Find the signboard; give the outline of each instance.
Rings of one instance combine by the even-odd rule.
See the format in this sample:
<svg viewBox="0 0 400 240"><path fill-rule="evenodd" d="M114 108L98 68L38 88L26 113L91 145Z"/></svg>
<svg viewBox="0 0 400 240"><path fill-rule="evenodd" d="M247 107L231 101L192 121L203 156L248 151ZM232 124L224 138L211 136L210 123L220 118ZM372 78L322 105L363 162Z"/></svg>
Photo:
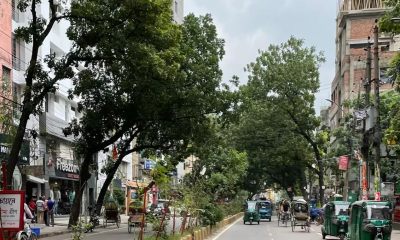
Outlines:
<svg viewBox="0 0 400 240"><path fill-rule="evenodd" d="M74 164L72 160L68 160L61 158L57 158L55 168L55 175L58 177L67 178L77 180L79 180L79 169L78 165Z"/></svg>
<svg viewBox="0 0 400 240"><path fill-rule="evenodd" d="M131 199L134 200L137 198L137 190L135 189L131 189Z"/></svg>
<svg viewBox="0 0 400 240"><path fill-rule="evenodd" d="M348 157L344 156L341 156L339 159L339 170L345 170L346 172L347 168L348 162Z"/></svg>
<svg viewBox="0 0 400 240"><path fill-rule="evenodd" d="M396 196L400 196L400 180L395 183L394 191L394 195Z"/></svg>
<svg viewBox="0 0 400 240"><path fill-rule="evenodd" d="M10 142L12 142L13 138L5 134L0 134L0 159L8 160L8 156L11 150L11 146ZM20 152L18 157L19 163L20 164L25 165L29 165L30 161L30 141L28 140L23 140Z"/></svg>
<svg viewBox="0 0 400 240"><path fill-rule="evenodd" d="M366 171L366 165L367 164L363 163L363 169L362 173L363 172L362 176L363 182L363 190L367 190L367 186Z"/></svg>
<svg viewBox="0 0 400 240"><path fill-rule="evenodd" d="M375 195L375 201L380 201L380 192L376 192Z"/></svg>
<svg viewBox="0 0 400 240"><path fill-rule="evenodd" d="M19 231L23 230L24 220L24 205L25 191L0 191L0 202L1 214L3 229L9 231Z"/></svg>
<svg viewBox="0 0 400 240"><path fill-rule="evenodd" d="M153 160L149 159L145 159L145 164L144 169L146 170L150 170L154 169L154 168L156 164Z"/></svg>

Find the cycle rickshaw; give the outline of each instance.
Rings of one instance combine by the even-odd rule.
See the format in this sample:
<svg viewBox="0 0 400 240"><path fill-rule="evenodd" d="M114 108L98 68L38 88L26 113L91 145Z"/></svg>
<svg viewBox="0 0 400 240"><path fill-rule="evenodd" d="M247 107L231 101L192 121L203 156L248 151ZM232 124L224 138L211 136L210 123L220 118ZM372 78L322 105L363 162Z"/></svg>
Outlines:
<svg viewBox="0 0 400 240"><path fill-rule="evenodd" d="M299 226L307 232L311 231L310 230L310 218L309 207L306 201L301 199L300 199L296 201L292 204L291 212L292 210L292 217L291 224L292 230L294 233L295 226Z"/></svg>
<svg viewBox="0 0 400 240"><path fill-rule="evenodd" d="M104 213L103 224L105 228L110 222L112 225L116 224L119 229L121 222L121 217L120 217L118 204L115 199L111 196L110 196L108 200L105 203L104 209L105 209Z"/></svg>

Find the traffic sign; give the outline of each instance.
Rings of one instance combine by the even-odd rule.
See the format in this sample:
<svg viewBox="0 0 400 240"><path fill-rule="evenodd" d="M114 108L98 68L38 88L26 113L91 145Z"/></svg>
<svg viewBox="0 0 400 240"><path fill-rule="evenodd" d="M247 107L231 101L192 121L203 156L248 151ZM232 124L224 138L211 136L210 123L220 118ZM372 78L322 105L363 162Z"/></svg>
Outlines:
<svg viewBox="0 0 400 240"><path fill-rule="evenodd" d="M380 192L376 192L375 195L375 201L380 201Z"/></svg>

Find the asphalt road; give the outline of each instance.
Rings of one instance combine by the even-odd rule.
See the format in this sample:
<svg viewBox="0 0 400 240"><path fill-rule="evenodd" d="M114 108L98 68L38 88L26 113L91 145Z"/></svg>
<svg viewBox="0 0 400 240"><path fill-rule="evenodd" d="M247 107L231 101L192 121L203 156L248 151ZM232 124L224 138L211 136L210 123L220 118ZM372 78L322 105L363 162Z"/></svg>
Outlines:
<svg viewBox="0 0 400 240"><path fill-rule="evenodd" d="M278 224L275 216L274 215L271 222L264 221L260 222L260 226L256 223L250 226L249 223L243 224L243 220L240 219L232 225L226 229L218 235L211 238L211 240L261 240L259 239L268 240L281 240L285 239L300 240L321 240L322 236L320 232L321 227L314 224L312 224L310 232L306 232L305 230L298 226L296 226L294 232L293 232L289 221L287 228L284 226L278 226ZM336 239L338 238L326 236L326 239Z"/></svg>
<svg viewBox="0 0 400 240"><path fill-rule="evenodd" d="M140 230L140 228L133 228L131 233L128 233L128 225L122 223L118 229L116 225L109 225L105 228L96 228L93 233L90 232L86 234L82 234L85 240L111 240L115 239L122 240L131 240L138 239L137 234ZM61 240L71 240L71 233L66 234L44 238L42 239ZM175 232L179 232L182 223L181 219L177 216L175 226ZM171 218L167 227L167 232L171 234L173 223L172 218ZM155 233L151 231L151 227L152 226L148 225L148 231L143 236L150 236ZM136 231L136 234L133 232Z"/></svg>

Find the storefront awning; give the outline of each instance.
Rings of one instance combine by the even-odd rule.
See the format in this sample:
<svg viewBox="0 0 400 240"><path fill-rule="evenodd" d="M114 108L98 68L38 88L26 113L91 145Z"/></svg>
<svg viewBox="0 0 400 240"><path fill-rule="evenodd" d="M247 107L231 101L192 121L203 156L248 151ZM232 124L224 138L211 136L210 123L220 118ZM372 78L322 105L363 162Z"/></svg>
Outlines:
<svg viewBox="0 0 400 240"><path fill-rule="evenodd" d="M30 175L28 175L27 178L28 181L36 183L43 184L49 181L46 181L48 180L43 179Z"/></svg>
<svg viewBox="0 0 400 240"><path fill-rule="evenodd" d="M128 186L133 188L144 187L145 187L149 184L137 182L127 180L126 182L126 186Z"/></svg>

